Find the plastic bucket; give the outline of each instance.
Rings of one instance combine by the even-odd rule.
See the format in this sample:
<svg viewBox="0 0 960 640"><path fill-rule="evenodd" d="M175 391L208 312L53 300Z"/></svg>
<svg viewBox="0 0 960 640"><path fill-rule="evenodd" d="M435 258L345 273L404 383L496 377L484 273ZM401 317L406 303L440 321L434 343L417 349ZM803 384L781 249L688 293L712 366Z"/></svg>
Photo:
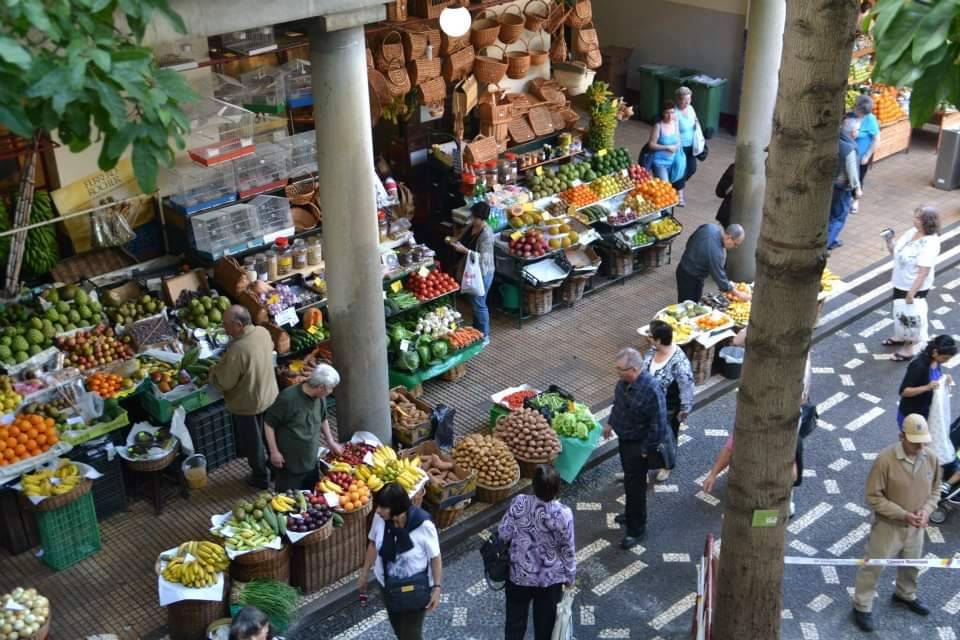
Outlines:
<svg viewBox="0 0 960 640"><path fill-rule="evenodd" d="M502 303L504 309L515 311L521 309L523 300L523 293L520 288L508 283L501 283L499 287L499 291Z"/></svg>
<svg viewBox="0 0 960 640"><path fill-rule="evenodd" d="M721 349L719 356L722 362L722 375L728 379L738 379L741 375L745 351L744 347L726 346Z"/></svg>
<svg viewBox="0 0 960 640"><path fill-rule="evenodd" d="M201 454L193 454L185 459L181 466L184 479L189 489L193 490L200 489L206 486L208 481L207 470L207 464L205 456Z"/></svg>

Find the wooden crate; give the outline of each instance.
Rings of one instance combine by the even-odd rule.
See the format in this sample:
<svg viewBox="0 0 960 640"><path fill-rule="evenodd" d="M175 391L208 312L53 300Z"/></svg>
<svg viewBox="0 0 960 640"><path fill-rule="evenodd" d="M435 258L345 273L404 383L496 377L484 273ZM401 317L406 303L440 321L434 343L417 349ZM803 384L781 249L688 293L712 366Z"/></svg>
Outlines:
<svg viewBox="0 0 960 640"><path fill-rule="evenodd" d="M874 156L874 160L878 161L895 154L908 150L912 131L909 120L905 118L889 125L882 126L879 139Z"/></svg>

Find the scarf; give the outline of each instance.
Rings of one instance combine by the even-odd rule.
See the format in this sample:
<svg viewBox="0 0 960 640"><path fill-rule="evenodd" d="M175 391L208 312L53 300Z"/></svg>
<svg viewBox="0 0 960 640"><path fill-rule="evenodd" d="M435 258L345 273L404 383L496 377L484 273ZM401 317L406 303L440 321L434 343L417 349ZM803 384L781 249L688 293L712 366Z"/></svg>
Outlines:
<svg viewBox="0 0 960 640"><path fill-rule="evenodd" d="M399 527L394 524L392 519L385 521L385 529L379 555L385 562L394 562L398 554L406 553L412 549L413 545L410 535L415 530L424 522L430 519L430 515L426 511L412 504L407 513L407 519L405 527Z"/></svg>

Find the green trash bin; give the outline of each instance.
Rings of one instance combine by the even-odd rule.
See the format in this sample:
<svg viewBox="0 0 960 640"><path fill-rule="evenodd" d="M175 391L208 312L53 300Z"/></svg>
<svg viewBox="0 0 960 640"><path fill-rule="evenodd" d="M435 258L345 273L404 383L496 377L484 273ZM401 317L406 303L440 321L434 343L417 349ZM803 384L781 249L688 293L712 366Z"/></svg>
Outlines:
<svg viewBox="0 0 960 640"><path fill-rule="evenodd" d="M681 86L685 86L689 77L696 75L699 72L695 69L679 67L672 67L661 75L662 100L676 102L675 93Z"/></svg>
<svg viewBox="0 0 960 640"><path fill-rule="evenodd" d="M719 121L720 113L725 97L728 81L724 79L718 78L711 81L705 81L692 78L688 78L686 84L693 92L693 105L701 124L705 138L712 138L719 129Z"/></svg>
<svg viewBox="0 0 960 640"><path fill-rule="evenodd" d="M651 124L658 119L660 107L662 100L661 75L675 67L656 64L644 64L639 67L633 78L631 89L639 94L638 102L634 106L635 114L640 120Z"/></svg>

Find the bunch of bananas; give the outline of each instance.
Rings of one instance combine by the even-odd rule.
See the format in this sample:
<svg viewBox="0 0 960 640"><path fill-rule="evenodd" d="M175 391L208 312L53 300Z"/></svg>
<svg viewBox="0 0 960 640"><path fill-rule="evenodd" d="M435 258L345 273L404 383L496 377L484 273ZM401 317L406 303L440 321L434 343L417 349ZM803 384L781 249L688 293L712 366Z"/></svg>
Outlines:
<svg viewBox="0 0 960 640"><path fill-rule="evenodd" d="M384 485L391 482L396 482L408 491L412 490L422 478L423 472L420 467L420 457L399 459L391 447L381 447L373 453L373 466L362 465L357 472L357 476L367 484L372 491L377 491Z"/></svg>
<svg viewBox="0 0 960 640"><path fill-rule="evenodd" d="M212 542L206 541L189 541L181 544L173 556L160 556L168 562L161 575L168 581L181 584L187 587L196 588L202 588L214 585L218 579L218 574L226 569L229 565L229 560L223 547Z"/></svg>
<svg viewBox="0 0 960 640"><path fill-rule="evenodd" d="M834 287L834 283L840 281L840 277L830 271L829 267L825 267L822 273L821 280L821 291L828 293L832 291Z"/></svg>
<svg viewBox="0 0 960 640"><path fill-rule="evenodd" d="M288 513L297 510L297 502L294 498L284 495L276 495L271 500L271 506L276 513Z"/></svg>
<svg viewBox="0 0 960 640"><path fill-rule="evenodd" d="M727 310L727 314L731 317L738 326L746 326L749 320L751 309L751 301L737 301L735 302L731 302Z"/></svg>
<svg viewBox="0 0 960 640"><path fill-rule="evenodd" d="M328 478L324 477L319 480L316 485L316 491L323 493L332 493L338 495L343 495L346 490L344 487Z"/></svg>
<svg viewBox="0 0 960 640"><path fill-rule="evenodd" d="M44 470L22 475L21 484L24 494L31 497L47 497L63 495L74 489L83 479L80 475L77 465L65 459L61 459L61 465L56 471Z"/></svg>
<svg viewBox="0 0 960 640"><path fill-rule="evenodd" d="M57 263L59 259L58 247L55 232L55 228L52 224L34 228L27 232L23 261L24 266L29 273L36 274L43 274L49 272ZM38 189L34 194L29 223L33 224L53 219L55 216L52 209L51 199L48 192Z"/></svg>

